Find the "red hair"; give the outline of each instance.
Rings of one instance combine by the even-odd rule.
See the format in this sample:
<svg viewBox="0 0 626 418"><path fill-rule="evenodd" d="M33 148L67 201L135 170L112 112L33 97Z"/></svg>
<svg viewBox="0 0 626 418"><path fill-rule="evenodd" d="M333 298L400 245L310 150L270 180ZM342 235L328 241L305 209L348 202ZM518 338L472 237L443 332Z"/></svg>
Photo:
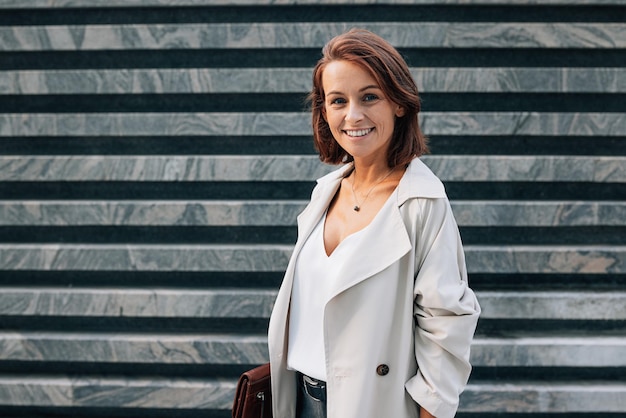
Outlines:
<svg viewBox="0 0 626 418"><path fill-rule="evenodd" d="M410 73L407 63L393 46L376 34L362 29L353 29L332 39L322 49L323 56L316 65L313 72L313 87L308 97L312 112L312 122L314 143L322 161L331 164L338 164L352 161L353 157L342 148L333 137L329 126L324 117L325 94L323 90L322 79L323 72L329 62L342 60L350 62L359 66L372 75L387 98L402 107L404 115L396 119L395 125L387 155L388 166L392 168L407 164L413 159L428 152L427 141L420 128L418 118L420 107L420 100L417 87Z"/></svg>

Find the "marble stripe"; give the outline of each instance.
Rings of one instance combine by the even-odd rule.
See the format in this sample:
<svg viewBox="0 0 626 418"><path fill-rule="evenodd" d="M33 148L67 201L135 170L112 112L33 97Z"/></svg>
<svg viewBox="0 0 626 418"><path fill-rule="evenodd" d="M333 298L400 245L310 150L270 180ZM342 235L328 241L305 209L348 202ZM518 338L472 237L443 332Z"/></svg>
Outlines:
<svg viewBox="0 0 626 418"><path fill-rule="evenodd" d="M292 246L282 245L148 245L114 244L104 245L82 244L0 244L0 263L4 270L85 271L219 271L253 272L265 271L284 272L292 250ZM626 246L470 246L465 247L468 269L472 273L535 273L626 274Z"/></svg>
<svg viewBox="0 0 626 418"><path fill-rule="evenodd" d="M311 86L311 69L307 68L198 69L132 69L110 70L44 70L0 71L0 94L155 94L178 93L307 93ZM558 93L626 93L626 69L622 68L412 68L411 72L421 92L461 93L466 92L495 93L513 92Z"/></svg>
<svg viewBox="0 0 626 418"><path fill-rule="evenodd" d="M60 333L38 332L31 333L3 332L0 335L0 355L4 361L72 361L94 363L102 362L158 364L260 364L268 361L267 340L265 335L256 336L179 334L175 335L159 335L145 334L135 335L123 333Z"/></svg>
<svg viewBox="0 0 626 418"><path fill-rule="evenodd" d="M571 382L567 383L555 382L556 383L506 381L497 382L469 383L461 397L459 412L470 413L553 413L560 414L575 413L623 413L626 409L626 386L621 382Z"/></svg>
<svg viewBox="0 0 626 418"><path fill-rule="evenodd" d="M269 318L277 291L257 289L218 289L212 290L194 289L76 288L37 287L29 288L5 287L0 293L0 314L7 316L34 316L57 317L76 316L91 317L160 318ZM517 291L476 291L482 309L481 318L487 319L570 320L626 320L626 292L548 291L521 292Z"/></svg>
<svg viewBox="0 0 626 418"><path fill-rule="evenodd" d="M558 273L593 274L621 274L626 272L626 247L622 246L533 246L465 246L465 249L468 271L472 273L527 273L550 274Z"/></svg>
<svg viewBox="0 0 626 418"><path fill-rule="evenodd" d="M311 135L310 115L304 112L230 113L86 113L70 114L58 113L0 114L0 142L2 137L45 136L185 136L296 136ZM423 131L428 135L450 135L473 136L493 135L532 136L626 136L626 113L550 113L528 112L423 112L420 117Z"/></svg>
<svg viewBox="0 0 626 418"><path fill-rule="evenodd" d="M626 356L623 355L626 349L626 339L622 337L602 337L586 336L584 337L557 337L539 338L535 337L475 339L472 345L470 361L476 367L626 367Z"/></svg>
<svg viewBox="0 0 626 418"><path fill-rule="evenodd" d="M164 335L141 335L96 333L92 334L57 333L12 333L0 333L0 354L4 360L11 361L76 361L94 363L106 362L150 364L258 364L268 360L267 336L244 336L224 335L208 336L184 334L172 336ZM619 337L590 337L537 337L476 339L472 345L470 361L475 366L547 367L626 367L626 357L622 355L626 347L626 339Z"/></svg>
<svg viewBox="0 0 626 418"><path fill-rule="evenodd" d="M342 4L355 5L380 4L399 5L532 5L623 5L623 0L53 0L29 0L28 8L47 8L53 9L60 8L92 8L153 6L166 7L195 6L245 6L298 5L338 5ZM0 4L0 9L24 8L23 0L3 0Z"/></svg>
<svg viewBox="0 0 626 418"><path fill-rule="evenodd" d="M9 181L25 181L29 179L37 181L71 180L82 181L96 180L101 181L275 181L311 181L328 173L333 167L321 164L317 156L249 156L244 156L116 156L36 157L24 157L0 156L0 180Z"/></svg>
<svg viewBox="0 0 626 418"><path fill-rule="evenodd" d="M578 292L570 291L566 292L560 291L509 292L503 291L482 291L476 293L482 310L480 318L491 319L549 319L560 320L564 319L571 320L626 320L626 292L594 292L584 291Z"/></svg>
<svg viewBox="0 0 626 418"><path fill-rule="evenodd" d="M0 180L7 181L209 181L312 181L330 172L334 167L320 163L317 156L263 156L38 156L0 156ZM626 157L588 156L445 156L425 156L421 159L444 181L552 181L605 182L626 183Z"/></svg>
<svg viewBox="0 0 626 418"><path fill-rule="evenodd" d="M306 202L300 201L131 201L0 201L0 225L29 226L117 225L124 226L157 225L198 226L296 226L296 216L304 209ZM538 201L521 202L515 201L451 201L457 223L461 226L549 226L553 227L574 226L626 225L626 202Z"/></svg>
<svg viewBox="0 0 626 418"><path fill-rule="evenodd" d="M142 245L120 244L102 245L80 244L74 245L52 244L35 245L25 244L0 244L0 265L7 270L99 271L158 271L249 272L283 272L286 266L293 247L285 245Z"/></svg>
<svg viewBox="0 0 626 418"><path fill-rule="evenodd" d="M533 202L501 201L488 202L474 201L451 201L452 207L458 223L462 226L549 226L555 227L564 226L621 225L626 224L626 202L581 202L565 201L553 202L549 201Z"/></svg>
<svg viewBox="0 0 626 418"><path fill-rule="evenodd" d="M296 226L296 216L304 209L306 202L298 201L150 201L143 202L118 201L0 201L0 225L53 225L58 226L81 225L170 225L187 226L200 225L223 226Z"/></svg>
<svg viewBox="0 0 626 418"><path fill-rule="evenodd" d="M74 407L149 408L167 408L180 409L184 408L203 409L231 409L236 383L233 379L169 379L156 377L136 378L110 377L75 377L57 376L47 377L31 375L2 375L0 379L0 404L8 406Z"/></svg>
<svg viewBox="0 0 626 418"><path fill-rule="evenodd" d="M276 290L252 289L216 289L212 290L194 289L78 288L62 288L46 287L24 288L7 287L0 292L0 315L21 316L61 316L147 318L269 318L276 294Z"/></svg>
<svg viewBox="0 0 626 418"><path fill-rule="evenodd" d="M498 23L394 22L306 23L229 23L207 24L152 24L0 27L0 51L74 51L152 49L259 48L320 48L333 36L356 26L376 32L398 48L564 48L626 48L626 25L619 23Z"/></svg>

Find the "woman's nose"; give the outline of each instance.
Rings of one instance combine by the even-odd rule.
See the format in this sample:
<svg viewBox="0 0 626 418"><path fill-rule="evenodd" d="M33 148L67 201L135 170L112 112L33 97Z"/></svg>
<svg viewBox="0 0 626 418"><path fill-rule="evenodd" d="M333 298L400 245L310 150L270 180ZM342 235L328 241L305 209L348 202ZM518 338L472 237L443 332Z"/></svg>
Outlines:
<svg viewBox="0 0 626 418"><path fill-rule="evenodd" d="M351 122L360 120L363 118L363 114L362 107L357 103L352 102L348 105L346 117L345 120Z"/></svg>

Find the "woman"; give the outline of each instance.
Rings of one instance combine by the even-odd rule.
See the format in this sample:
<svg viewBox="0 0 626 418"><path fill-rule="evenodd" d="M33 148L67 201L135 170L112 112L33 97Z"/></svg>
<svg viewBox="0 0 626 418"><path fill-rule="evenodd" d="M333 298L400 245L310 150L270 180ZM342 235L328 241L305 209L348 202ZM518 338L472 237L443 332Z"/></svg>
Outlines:
<svg viewBox="0 0 626 418"><path fill-rule="evenodd" d="M419 95L406 63L395 49L379 36L363 30L353 30L332 39L323 49L323 55L314 70L311 98L314 141L323 162L345 166L318 180L310 202L298 218L298 239L273 309L268 334L271 367L274 417L384 418L427 417L447 418L455 415L460 394L470 374L469 351L480 308L468 284L461 240L441 181L417 158L428 150L418 123Z"/></svg>

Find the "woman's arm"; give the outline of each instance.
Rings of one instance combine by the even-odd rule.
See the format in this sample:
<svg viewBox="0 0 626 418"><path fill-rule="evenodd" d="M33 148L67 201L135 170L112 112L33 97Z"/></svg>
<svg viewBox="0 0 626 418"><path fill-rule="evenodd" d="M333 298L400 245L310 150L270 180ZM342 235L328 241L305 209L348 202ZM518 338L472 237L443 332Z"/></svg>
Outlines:
<svg viewBox="0 0 626 418"><path fill-rule="evenodd" d="M424 408L420 407L420 412L419 417L422 418L436 418L432 415L427 411Z"/></svg>

